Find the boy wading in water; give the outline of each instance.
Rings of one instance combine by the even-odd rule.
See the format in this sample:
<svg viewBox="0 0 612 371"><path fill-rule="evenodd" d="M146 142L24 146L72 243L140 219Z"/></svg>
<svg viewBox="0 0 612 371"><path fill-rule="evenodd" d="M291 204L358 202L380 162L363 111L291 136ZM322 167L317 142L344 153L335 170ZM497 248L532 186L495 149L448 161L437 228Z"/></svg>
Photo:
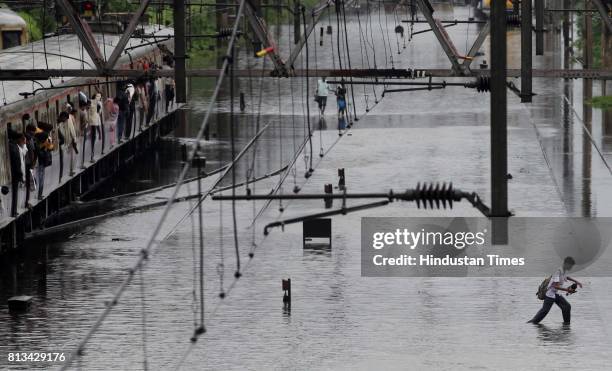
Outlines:
<svg viewBox="0 0 612 371"><path fill-rule="evenodd" d="M544 319L550 310L553 304L557 304L562 312L564 324L570 324L571 316L571 306L565 298L557 293L557 291L565 291L568 295L574 293L576 290L576 286L582 288L582 284L576 280L568 276L567 273L572 269L575 264L573 257L566 257L561 268L560 267L550 279L546 291L542 308L537 313L528 323L538 324L540 322ZM564 289L563 285L567 280L574 282L575 285Z"/></svg>

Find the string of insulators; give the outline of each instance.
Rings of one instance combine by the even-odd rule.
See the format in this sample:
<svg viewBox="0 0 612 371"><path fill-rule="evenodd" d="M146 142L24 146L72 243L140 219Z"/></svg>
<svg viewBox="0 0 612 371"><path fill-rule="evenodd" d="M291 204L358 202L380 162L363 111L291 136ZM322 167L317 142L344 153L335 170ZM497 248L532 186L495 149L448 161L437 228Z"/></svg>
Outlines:
<svg viewBox="0 0 612 371"><path fill-rule="evenodd" d="M472 88L477 90L477 92L481 93L485 92L489 92L491 87L490 82L490 77L484 76L478 76L474 81L466 83L464 87L468 88Z"/></svg>
<svg viewBox="0 0 612 371"><path fill-rule="evenodd" d="M517 26L521 24L521 19L520 14L507 14L506 16L507 24L515 26Z"/></svg>
<svg viewBox="0 0 612 371"><path fill-rule="evenodd" d="M271 46L263 49L262 49L255 53L257 57L262 57L273 51L274 51L274 47Z"/></svg>
<svg viewBox="0 0 612 371"><path fill-rule="evenodd" d="M233 30L232 28L220 28L217 33L216 37L220 39L223 39L231 37Z"/></svg>
<svg viewBox="0 0 612 371"><path fill-rule="evenodd" d="M435 208L440 209L440 202L445 210L447 201L450 209L453 207L453 201L460 201L462 197L462 192L456 192L453 188L452 183L443 182L441 186L439 183L434 184L432 183L418 183L417 186L413 192L413 197L417 204L417 207L420 208L422 203L423 208L427 209L427 204L429 201L429 207L433 210L435 202Z"/></svg>
<svg viewBox="0 0 612 371"><path fill-rule="evenodd" d="M409 69L410 73L409 78L411 79L424 78L429 77L429 75L428 71L424 70L414 69Z"/></svg>

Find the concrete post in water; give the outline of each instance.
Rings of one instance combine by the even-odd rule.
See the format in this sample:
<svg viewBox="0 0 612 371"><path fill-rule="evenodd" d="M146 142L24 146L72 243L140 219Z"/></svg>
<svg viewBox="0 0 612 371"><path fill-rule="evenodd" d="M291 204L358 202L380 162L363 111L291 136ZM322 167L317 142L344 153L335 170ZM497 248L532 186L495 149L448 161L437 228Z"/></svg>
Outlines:
<svg viewBox="0 0 612 371"><path fill-rule="evenodd" d="M300 42L301 34L301 26L300 19L301 15L300 10L300 4L297 0L294 4L293 14L294 18L294 24L293 22L294 32L293 30L294 38L294 44L298 44Z"/></svg>
<svg viewBox="0 0 612 371"><path fill-rule="evenodd" d="M584 17L583 46L583 68L588 69L593 68L593 35L592 14L589 10L591 9L590 1L585 1L584 8L585 8ZM584 121L590 123L592 120L592 110L590 105L586 104L592 97L593 79L583 79L583 97L584 103L583 107L584 115Z"/></svg>
<svg viewBox="0 0 612 371"><path fill-rule="evenodd" d="M591 217L591 208L592 202L591 198L592 146L589 136L583 134L582 163L582 217ZM589 1L585 1L584 8L585 8L584 17L583 42L583 68L588 69L593 67L593 33L592 20L591 5ZM588 103L592 97L593 79L583 79L583 118L585 130L590 133L592 129L592 107Z"/></svg>
<svg viewBox="0 0 612 371"><path fill-rule="evenodd" d="M345 169L343 168L339 168L338 171L339 180L338 185L339 190L344 190L345 188Z"/></svg>
<svg viewBox="0 0 612 371"><path fill-rule="evenodd" d="M535 29L536 33L536 55L544 55L544 36L543 31L544 25L544 0L535 0L535 11L536 25Z"/></svg>
<svg viewBox="0 0 612 371"><path fill-rule="evenodd" d="M185 61L186 57L185 16L185 0L174 0L174 10L173 14L174 16L175 52L174 56L175 60L174 70L175 68L175 77L176 103L186 103L186 70Z"/></svg>
<svg viewBox="0 0 612 371"><path fill-rule="evenodd" d="M509 217L508 206L507 179L507 94L506 87L507 45L506 35L507 25L505 10L505 1L491 1L491 83L490 105L491 113L491 184L492 198L491 217ZM494 227L493 236L493 242L504 244L507 240L507 229L501 229L501 233L497 234Z"/></svg>
<svg viewBox="0 0 612 371"><path fill-rule="evenodd" d="M563 11L563 46L564 54L563 61L564 69L570 69L570 54L571 40L570 27L570 15L568 10ZM569 9L570 5L568 0L563 0L563 9ZM570 81L567 78L566 81Z"/></svg>
<svg viewBox="0 0 612 371"><path fill-rule="evenodd" d="M324 198L325 208L328 209L332 207L333 205L333 199L331 198L326 198L328 197ZM333 192L333 188L332 184L325 184L324 187L324 193L327 194L332 194Z"/></svg>
<svg viewBox="0 0 612 371"><path fill-rule="evenodd" d="M282 282L282 289L284 292L283 298L283 302L286 306L290 306L291 304L291 279L283 279Z"/></svg>
<svg viewBox="0 0 612 371"><path fill-rule="evenodd" d="M532 22L532 5L531 1L522 1L521 4L521 102L527 103L532 101Z"/></svg>
<svg viewBox="0 0 612 371"><path fill-rule="evenodd" d="M608 29L602 25L601 50L601 69L612 69L612 35ZM603 134L608 136L612 135L612 110L602 110L602 127ZM604 96L608 94L608 80L602 80L601 84L602 88L601 96Z"/></svg>

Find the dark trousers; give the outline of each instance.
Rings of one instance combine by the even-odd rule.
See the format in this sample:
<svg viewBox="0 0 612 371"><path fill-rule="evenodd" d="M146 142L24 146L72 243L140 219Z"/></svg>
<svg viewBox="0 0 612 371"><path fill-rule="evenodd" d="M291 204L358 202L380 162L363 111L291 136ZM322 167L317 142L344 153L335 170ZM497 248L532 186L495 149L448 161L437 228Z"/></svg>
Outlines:
<svg viewBox="0 0 612 371"><path fill-rule="evenodd" d="M100 128L101 144L101 154L104 154L105 144L105 138L106 134L105 131L104 122L105 121L101 120Z"/></svg>
<svg viewBox="0 0 612 371"><path fill-rule="evenodd" d="M570 323L571 315L571 305L566 299L559 295L556 295L554 299L547 297L544 300L542 308L538 312L530 322L536 324L542 321L546 316L550 310L553 304L557 304L562 311L563 321L566 323Z"/></svg>
<svg viewBox="0 0 612 371"><path fill-rule="evenodd" d="M156 98L151 98L149 101L149 109L146 119L147 126L150 123L154 116L156 107Z"/></svg>
<svg viewBox="0 0 612 371"><path fill-rule="evenodd" d="M117 132L117 140L118 142L122 140L124 132L124 128L126 120L127 113L126 111L122 111L120 110L118 114L117 124L116 128Z"/></svg>
<svg viewBox="0 0 612 371"><path fill-rule="evenodd" d="M82 168L85 168L85 149L87 138L87 128L84 128L83 131L83 136L82 155ZM93 154L93 150L92 148L92 152Z"/></svg>
<svg viewBox="0 0 612 371"><path fill-rule="evenodd" d="M25 206L27 209L29 202L31 189L30 188L32 181L32 176L31 168L30 166L26 166L25 182L26 186Z"/></svg>
<svg viewBox="0 0 612 371"><path fill-rule="evenodd" d="M128 111L126 116L125 137L126 139L130 139L130 138L132 134L132 130L134 127L133 123L134 125L135 106L131 104L130 107L129 111Z"/></svg>
<svg viewBox="0 0 612 371"><path fill-rule="evenodd" d="M144 107L142 107L138 109L138 110L139 130L142 131L145 123L145 119L146 113Z"/></svg>
<svg viewBox="0 0 612 371"><path fill-rule="evenodd" d="M11 184L12 185L11 190L12 205L11 206L11 216L13 217L17 217L18 197L19 185L19 181L13 180Z"/></svg>
<svg viewBox="0 0 612 371"><path fill-rule="evenodd" d="M96 139L96 132L101 138L102 134L100 126L90 126L91 146L91 160L93 163L94 159L94 151Z"/></svg>

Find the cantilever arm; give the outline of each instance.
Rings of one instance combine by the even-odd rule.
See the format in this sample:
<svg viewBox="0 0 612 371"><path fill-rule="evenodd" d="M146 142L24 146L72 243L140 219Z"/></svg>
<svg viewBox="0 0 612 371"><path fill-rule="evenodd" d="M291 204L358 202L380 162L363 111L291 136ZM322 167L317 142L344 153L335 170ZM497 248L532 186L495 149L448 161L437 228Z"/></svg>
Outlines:
<svg viewBox="0 0 612 371"><path fill-rule="evenodd" d="M275 227L284 227L284 225L297 223L308 220L341 214L344 215L350 212L358 211L387 205L391 202L389 200L385 200L349 207L343 207L339 209L293 218L280 221L273 222L268 224L264 227L264 235L269 235L269 229Z"/></svg>

